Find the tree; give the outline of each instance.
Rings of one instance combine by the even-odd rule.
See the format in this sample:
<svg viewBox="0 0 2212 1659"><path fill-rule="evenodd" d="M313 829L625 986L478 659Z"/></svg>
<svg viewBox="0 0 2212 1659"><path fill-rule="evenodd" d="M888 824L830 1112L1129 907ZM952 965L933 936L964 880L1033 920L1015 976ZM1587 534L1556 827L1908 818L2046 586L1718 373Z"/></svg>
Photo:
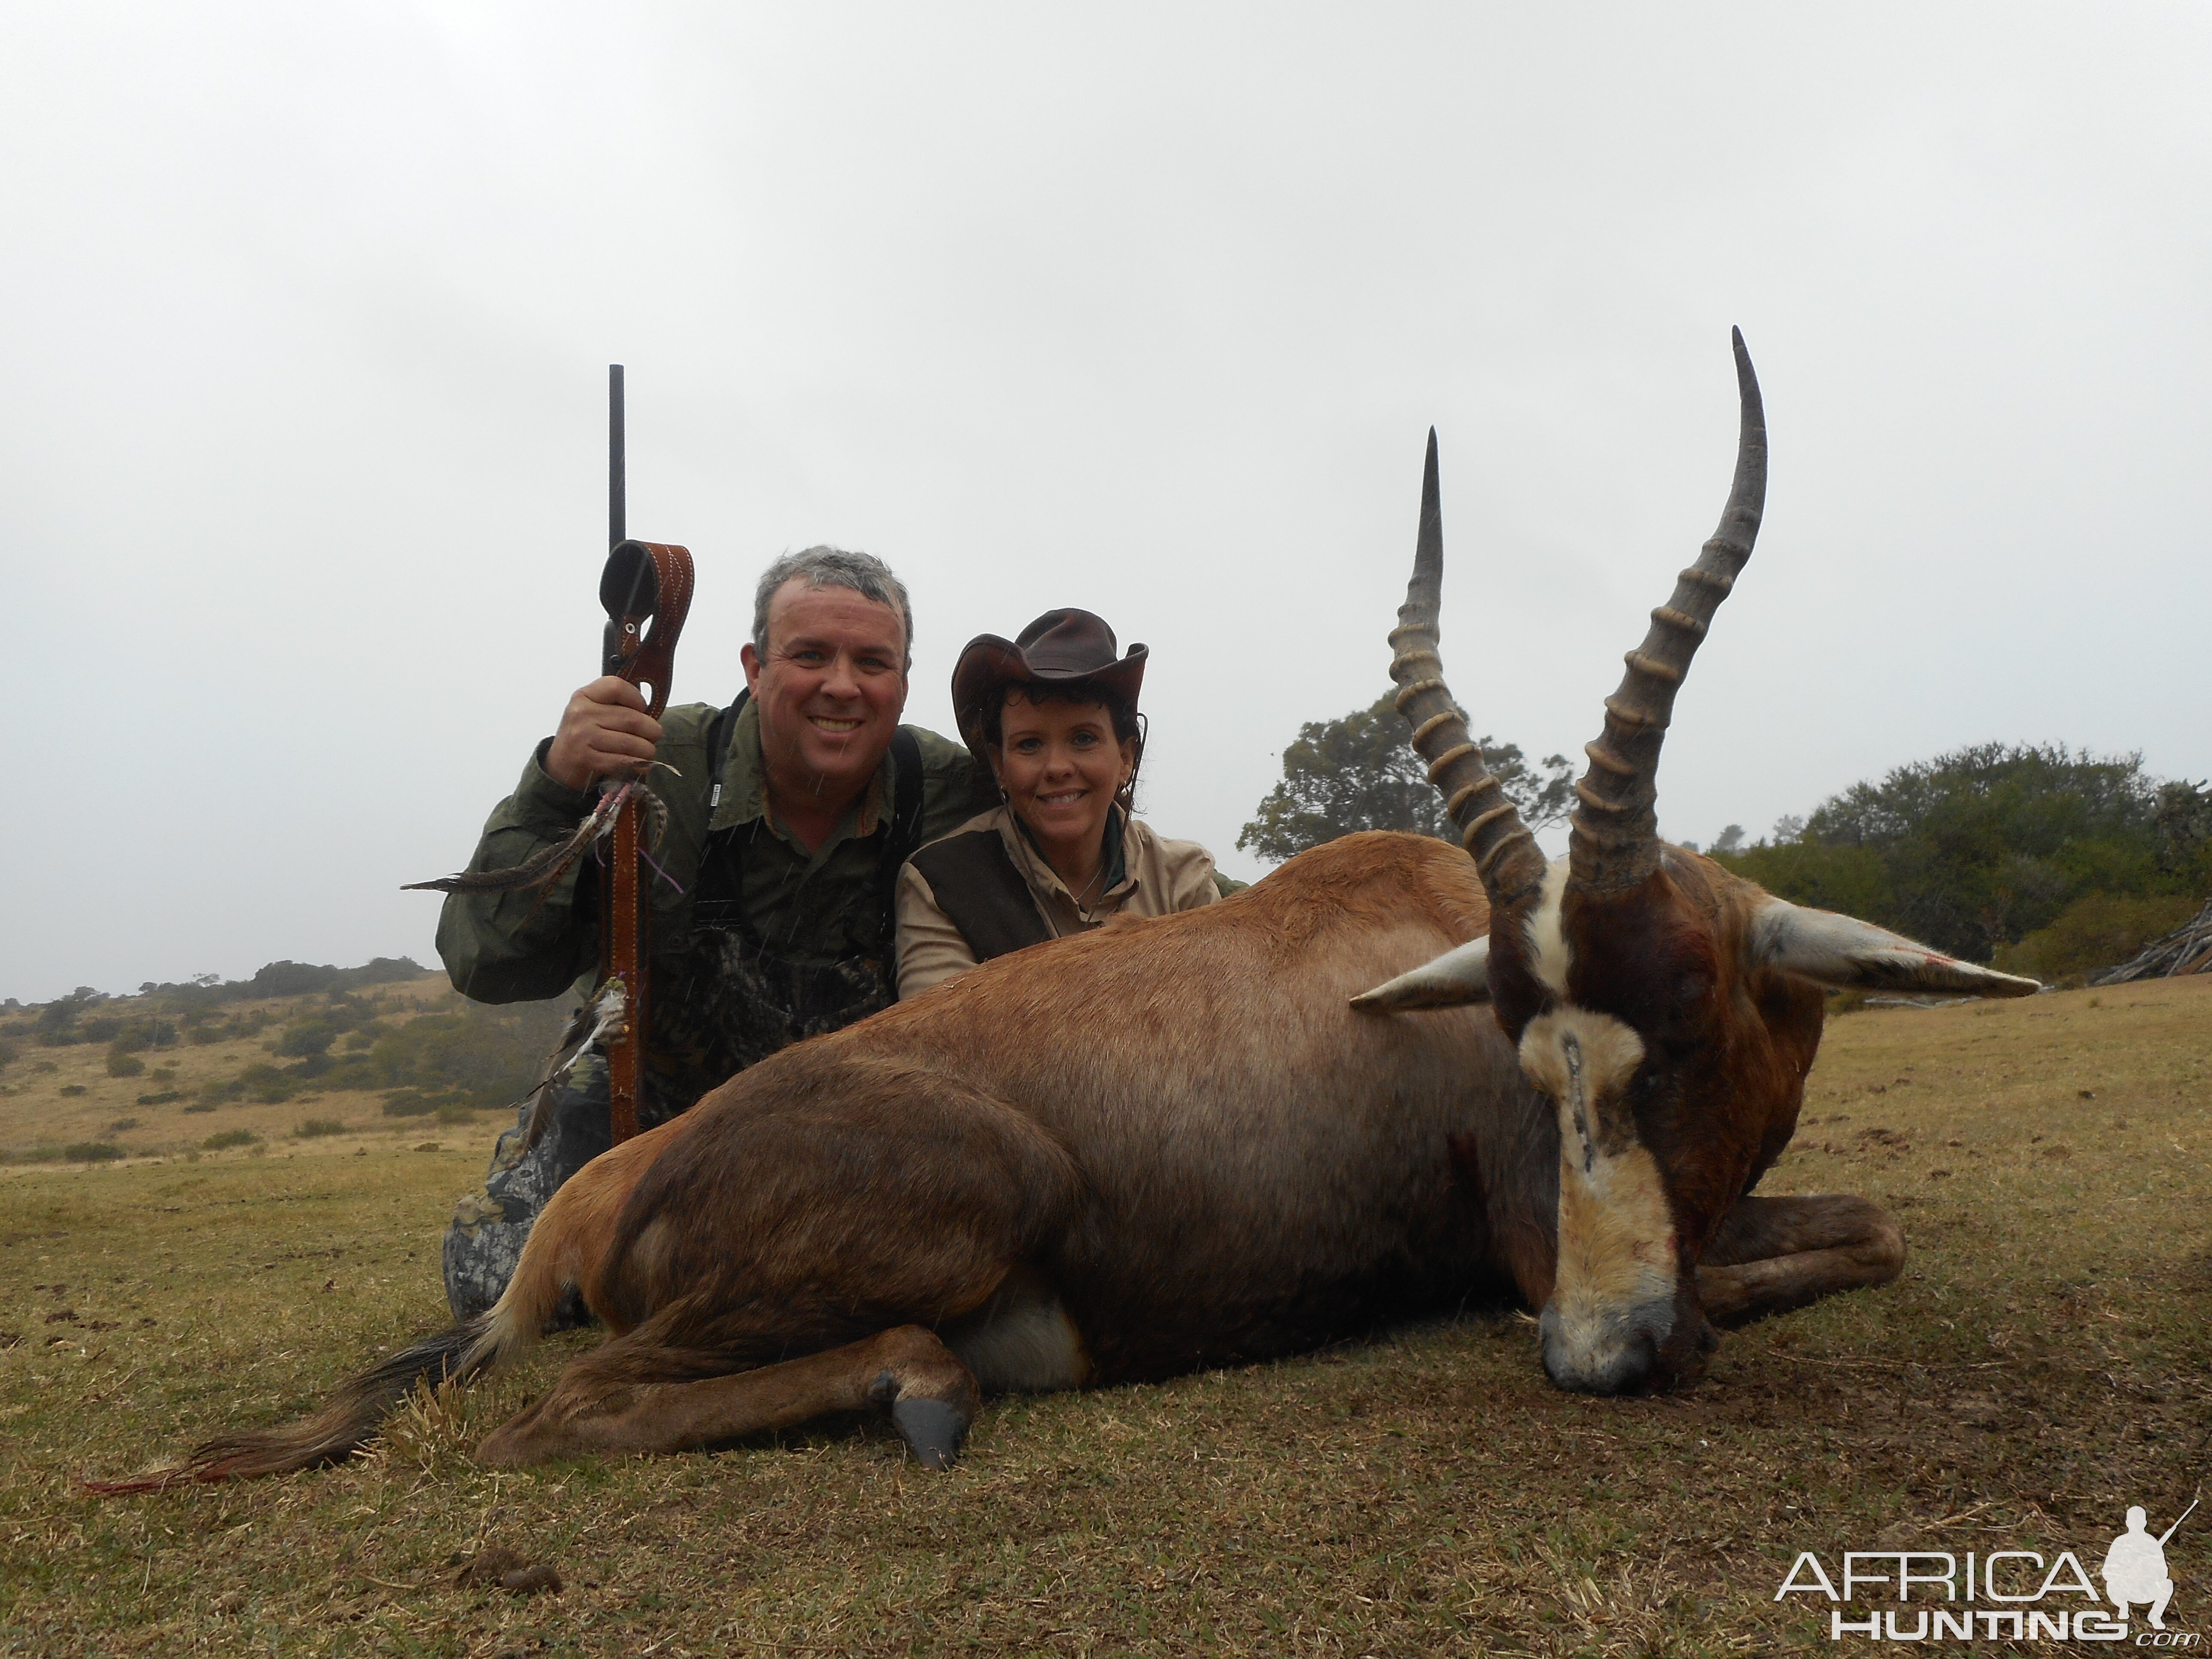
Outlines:
<svg viewBox="0 0 2212 1659"><path fill-rule="evenodd" d="M1457 840L1444 814L1444 802L1427 776L1426 766L1410 747L1410 732L1389 693L1372 705L1335 720L1306 723L1282 755L1284 774L1237 837L1237 847L1274 862L1359 830L1394 830ZM1517 745L1479 738L1485 764L1497 775L1532 830L1562 820L1574 805L1572 775L1566 758L1555 754L1532 768Z"/></svg>
<svg viewBox="0 0 2212 1659"><path fill-rule="evenodd" d="M2159 896L2196 893L2212 884L2212 799L2188 784L2161 784L2143 771L2138 753L2105 757L2059 746L1990 744L1913 763L1829 798L1804 819L1784 817L1769 840L1719 855L1724 863L1790 901L1848 911L1975 961L2053 925L2094 896ZM2110 907L2091 907L2071 931L2088 938L2087 923L2111 933Z"/></svg>
<svg viewBox="0 0 2212 1659"><path fill-rule="evenodd" d="M2160 842L2160 858L2162 867L2179 872L2206 862L2208 848L2212 847L2212 787L2175 780L2160 786L2152 816Z"/></svg>

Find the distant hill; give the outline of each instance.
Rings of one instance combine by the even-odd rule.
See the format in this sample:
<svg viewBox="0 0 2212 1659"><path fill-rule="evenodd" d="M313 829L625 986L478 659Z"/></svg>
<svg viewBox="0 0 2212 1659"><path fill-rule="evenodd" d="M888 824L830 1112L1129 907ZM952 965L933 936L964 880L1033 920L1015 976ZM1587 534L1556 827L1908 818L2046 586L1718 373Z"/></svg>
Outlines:
<svg viewBox="0 0 2212 1659"><path fill-rule="evenodd" d="M566 1001L489 1006L459 999L443 977L405 959L380 958L356 968L272 962L248 980L145 985L137 996L107 996L85 987L52 1002L0 1011L0 1162L101 1161L152 1154L195 1157L236 1147L249 1155L276 1140L331 1142L350 1136L419 1133L426 1119L457 1127L481 1122L487 1140L495 1125L477 1115L511 1105L529 1092L566 1021Z"/></svg>

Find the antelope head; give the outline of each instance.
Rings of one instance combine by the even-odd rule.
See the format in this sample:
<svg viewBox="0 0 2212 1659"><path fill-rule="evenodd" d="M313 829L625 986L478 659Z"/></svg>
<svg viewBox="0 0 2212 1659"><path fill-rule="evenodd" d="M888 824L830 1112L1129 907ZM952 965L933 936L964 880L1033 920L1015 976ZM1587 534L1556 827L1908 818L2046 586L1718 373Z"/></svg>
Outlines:
<svg viewBox="0 0 2212 1659"><path fill-rule="evenodd" d="M1730 1209L1788 1141L1819 1036L1821 985L2024 995L2037 983L1961 963L1860 921L1789 905L1699 856L1657 840L1656 775L1673 702L1695 650L1750 555L1762 513L1767 447L1759 387L1740 332L1733 338L1741 399L1740 444L1734 483L1717 532L1657 611L1590 744L1565 858L1547 860L1475 745L1444 682L1437 647L1442 538L1435 434L1430 434L1414 571L1392 641L1398 701L1484 885L1492 908L1489 934L1356 1000L1376 1011L1489 1001L1529 1081L1556 1115L1559 1150L1556 1267L1540 1322L1546 1369L1559 1387L1607 1394L1696 1380L1717 1339L1698 1300L1696 1267Z"/></svg>

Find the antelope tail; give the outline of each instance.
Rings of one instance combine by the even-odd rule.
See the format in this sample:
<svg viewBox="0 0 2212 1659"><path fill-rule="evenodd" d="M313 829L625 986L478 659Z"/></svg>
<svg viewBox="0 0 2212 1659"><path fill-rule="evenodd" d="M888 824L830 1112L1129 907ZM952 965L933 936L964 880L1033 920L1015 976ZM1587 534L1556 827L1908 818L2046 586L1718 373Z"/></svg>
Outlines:
<svg viewBox="0 0 2212 1659"><path fill-rule="evenodd" d="M82 1480L83 1488L102 1496L152 1492L182 1484L220 1481L289 1473L344 1460L369 1442L390 1413L419 1383L465 1385L505 1365L535 1345L565 1287L550 1251L526 1252L504 1296L488 1311L390 1355L348 1381L320 1410L289 1425L216 1437L199 1444L181 1464L125 1480Z"/></svg>

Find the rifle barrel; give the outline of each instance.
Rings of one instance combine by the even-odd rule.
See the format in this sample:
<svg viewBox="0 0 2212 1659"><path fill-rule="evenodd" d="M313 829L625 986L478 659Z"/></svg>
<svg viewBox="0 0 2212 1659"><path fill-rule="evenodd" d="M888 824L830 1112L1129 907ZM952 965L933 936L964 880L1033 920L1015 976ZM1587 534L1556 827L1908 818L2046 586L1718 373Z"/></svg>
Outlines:
<svg viewBox="0 0 2212 1659"><path fill-rule="evenodd" d="M611 364L609 372L609 544L611 550L626 540L626 441L623 365Z"/></svg>
<svg viewBox="0 0 2212 1659"><path fill-rule="evenodd" d="M2192 1502L2189 1507L2165 1533L2161 1534L2158 1541L2161 1547L2172 1536L2182 1522L2201 1501L2201 1498Z"/></svg>

